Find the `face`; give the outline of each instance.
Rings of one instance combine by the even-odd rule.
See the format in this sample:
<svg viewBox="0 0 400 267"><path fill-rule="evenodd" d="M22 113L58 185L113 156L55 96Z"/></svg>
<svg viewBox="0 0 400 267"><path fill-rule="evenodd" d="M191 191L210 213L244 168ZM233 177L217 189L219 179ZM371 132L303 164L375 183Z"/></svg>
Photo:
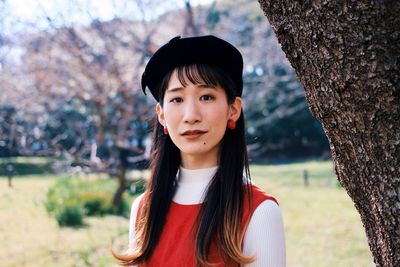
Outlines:
<svg viewBox="0 0 400 267"><path fill-rule="evenodd" d="M227 128L227 124L229 119L236 121L240 115L242 105L241 98L237 97L232 104L228 104L227 97L224 89L220 87L207 86L206 84L193 84L188 81L187 86L183 86L179 81L176 70L172 74L163 99L163 107L158 103L156 109L159 121L164 127L167 127L170 137L176 146L180 149L182 161L187 157L194 157L205 161L216 161L218 157L219 148L223 137ZM218 163L214 162L214 166Z"/></svg>

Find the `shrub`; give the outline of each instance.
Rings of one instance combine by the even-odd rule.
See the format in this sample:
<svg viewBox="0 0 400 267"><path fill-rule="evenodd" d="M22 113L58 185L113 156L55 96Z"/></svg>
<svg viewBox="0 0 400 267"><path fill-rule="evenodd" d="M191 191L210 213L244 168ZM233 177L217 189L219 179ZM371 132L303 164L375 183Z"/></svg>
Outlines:
<svg viewBox="0 0 400 267"><path fill-rule="evenodd" d="M107 214L111 214L120 215L125 217L129 217L130 207L129 202L132 201L131 197L123 198L119 210L114 210L112 206L113 195L117 187L116 181L110 180L84 180L80 178L74 178L66 177L57 180L56 184L47 191L45 206L48 213L56 217L57 222L61 225L65 225L72 226L82 224L83 216L101 216Z"/></svg>
<svg viewBox="0 0 400 267"><path fill-rule="evenodd" d="M112 211L113 214L122 216L128 218L130 213L130 206L128 201L124 198L123 198L121 202L121 204L118 210L114 211Z"/></svg>
<svg viewBox="0 0 400 267"><path fill-rule="evenodd" d="M112 196L110 193L104 192L79 192L78 197L81 202L82 203L85 210L85 214L89 216L100 215L102 215L112 213Z"/></svg>
<svg viewBox="0 0 400 267"><path fill-rule="evenodd" d="M65 204L66 203L71 203L75 197L76 191L70 180L71 179L62 178L58 180L57 180L56 184L50 188L47 192L46 197L45 206L48 213L53 214L57 213Z"/></svg>
<svg viewBox="0 0 400 267"><path fill-rule="evenodd" d="M65 205L61 208L59 209L55 215L58 225L63 226L79 226L83 225L83 218L84 214L82 206L78 204L71 203Z"/></svg>

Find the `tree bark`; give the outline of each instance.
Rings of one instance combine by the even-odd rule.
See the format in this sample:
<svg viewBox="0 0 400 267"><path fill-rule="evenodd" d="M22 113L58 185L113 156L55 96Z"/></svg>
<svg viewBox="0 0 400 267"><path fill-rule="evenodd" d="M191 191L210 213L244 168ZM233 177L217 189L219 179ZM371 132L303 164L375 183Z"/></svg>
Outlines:
<svg viewBox="0 0 400 267"><path fill-rule="evenodd" d="M285 52L305 90L307 99L311 112L321 123L328 138L338 179L354 202L363 223L376 266L383 267L400 267L400 81L400 1L333 1L317 0L311 1L259 0L262 9L269 20Z"/></svg>
<svg viewBox="0 0 400 267"><path fill-rule="evenodd" d="M116 176L118 179L118 183L119 185L115 193L114 194L112 203L114 211L116 212L121 211L121 207L123 194L125 191L127 187L126 172L126 167L119 163L118 166L118 172Z"/></svg>

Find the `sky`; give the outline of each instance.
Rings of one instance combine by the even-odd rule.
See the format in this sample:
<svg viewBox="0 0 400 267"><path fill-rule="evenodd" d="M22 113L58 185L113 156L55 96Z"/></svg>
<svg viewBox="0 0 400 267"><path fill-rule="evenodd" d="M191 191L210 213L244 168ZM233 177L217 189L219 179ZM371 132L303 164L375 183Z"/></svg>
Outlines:
<svg viewBox="0 0 400 267"><path fill-rule="evenodd" d="M94 18L101 20L111 20L117 14L122 17L139 18L144 14L146 20L149 20L163 13L168 10L184 6L184 0L168 0L160 1L156 4L153 3L156 1L146 0L137 1L133 0L32 0L28 1L24 0L6 0L7 13L13 18L24 21L28 21L34 23L40 27L46 27L47 23L44 18L46 14L54 20L57 20L57 13L67 17L68 21L81 23L85 24ZM191 0L192 5L206 4L212 2L212 0ZM144 12L138 12L141 8ZM143 3L141 7L138 2Z"/></svg>
<svg viewBox="0 0 400 267"><path fill-rule="evenodd" d="M22 18L29 19L34 18L40 7L44 7L47 11L56 10L68 7L69 3L76 3L84 5L88 4L95 8L94 12L102 18L110 18L111 12L109 11L113 10L113 5L118 7L118 0L97 0L93 1L89 0L33 0L29 1L23 0L6 0L7 3L11 8L14 15ZM167 5L178 6L182 7L184 4L184 0L170 0L168 1L164 1ZM192 4L194 5L210 3L213 1L211 0L191 0ZM130 1L133 2L137 2L134 0ZM144 2L149 2L145 0ZM121 3L125 1L120 1Z"/></svg>

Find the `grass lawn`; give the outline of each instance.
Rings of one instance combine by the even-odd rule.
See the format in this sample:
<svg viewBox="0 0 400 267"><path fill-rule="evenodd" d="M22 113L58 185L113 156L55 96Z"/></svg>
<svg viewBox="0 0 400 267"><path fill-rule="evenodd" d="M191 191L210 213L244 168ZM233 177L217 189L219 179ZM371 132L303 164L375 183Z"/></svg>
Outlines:
<svg viewBox="0 0 400 267"><path fill-rule="evenodd" d="M25 176L13 180L13 188L8 188L5 177L1 177L0 196L0 244L2 248L0 252L1 266L57 266L61 267L68 266L113 266L109 251L111 244L114 242L116 248L121 247L128 240L128 220L119 216L91 217L85 218L86 226L79 228L59 228L54 218L48 216L43 204L47 188L54 184L54 177L46 176L39 177Z"/></svg>
<svg viewBox="0 0 400 267"><path fill-rule="evenodd" d="M374 266L371 253L369 249L364 229L354 205L344 189L339 186L333 171L333 167L331 161L317 162L311 162L286 165L262 166L251 166L252 177L256 184L263 188L269 193L277 197L284 216L287 252L287 266L304 267L334 267L338 266L353 267L365 267ZM303 176L304 170L308 170L309 180L309 187L304 187Z"/></svg>
<svg viewBox="0 0 400 267"><path fill-rule="evenodd" d="M364 267L374 266L362 225L359 216L346 192L337 185L330 162L309 162L287 165L261 166L251 166L253 180L260 186L279 199L285 222L287 250L287 266L323 267L327 266ZM53 175L19 177L13 180L13 188L8 188L6 177L0 177L0 244L2 248L0 252L1 266L60 266L115 266L109 252L111 245L115 250L122 251L125 247L128 237L128 220L122 217L112 216L85 218L86 227L77 228L59 228L54 218L48 216L43 205L47 188L54 184L55 179ZM303 187L303 169L308 169L310 187Z"/></svg>

